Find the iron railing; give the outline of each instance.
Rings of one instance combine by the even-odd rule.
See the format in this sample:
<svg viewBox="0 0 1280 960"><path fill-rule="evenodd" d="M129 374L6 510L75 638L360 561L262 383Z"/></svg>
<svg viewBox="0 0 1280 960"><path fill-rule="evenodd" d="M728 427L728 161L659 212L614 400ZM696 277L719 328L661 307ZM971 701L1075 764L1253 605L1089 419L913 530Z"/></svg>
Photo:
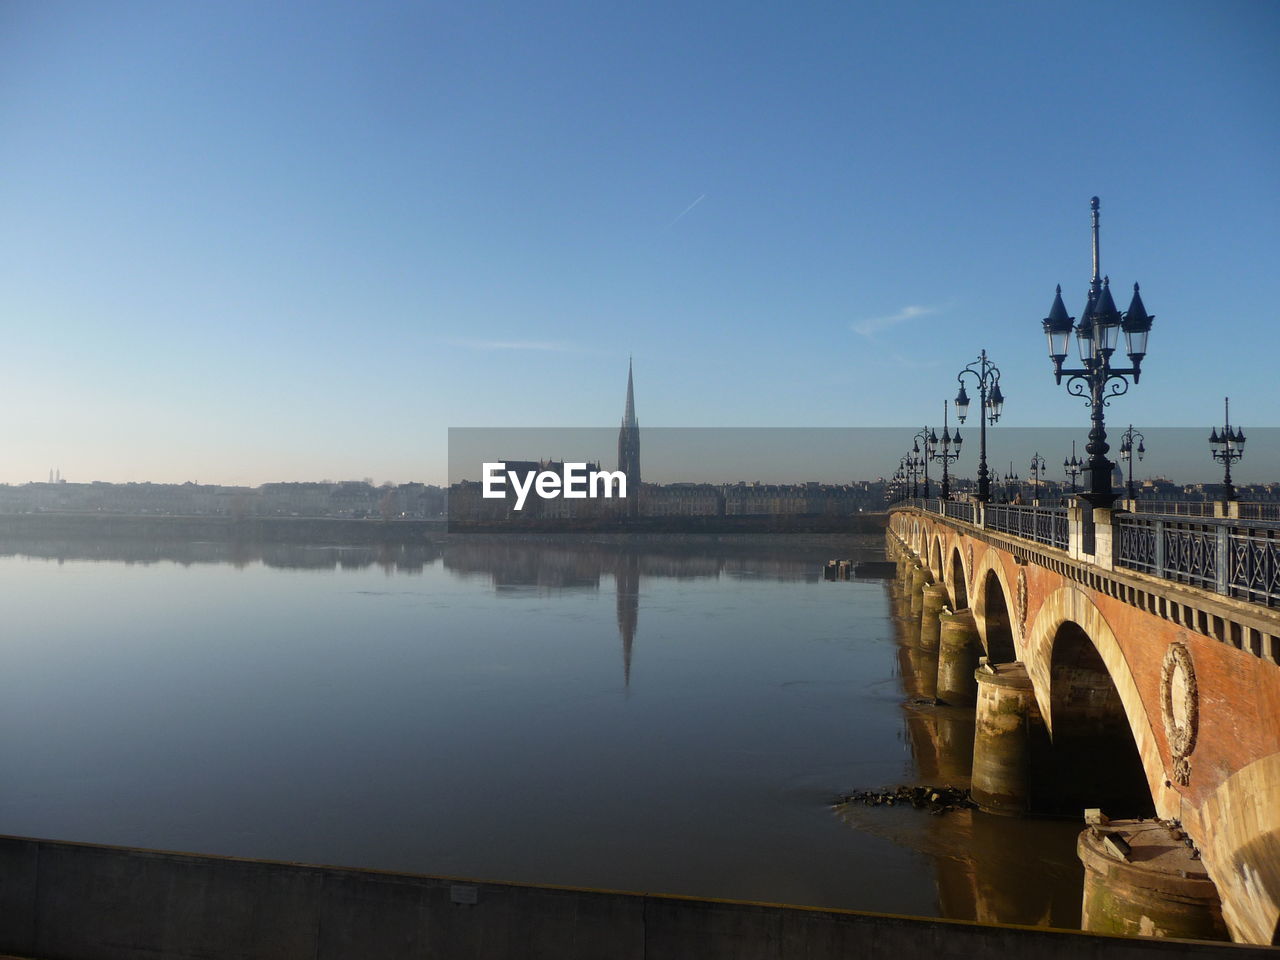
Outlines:
<svg viewBox="0 0 1280 960"><path fill-rule="evenodd" d="M975 504L971 501L942 500L941 498L916 498L902 501L890 508L905 506L911 506L926 512L970 523L976 523Z"/></svg>
<svg viewBox="0 0 1280 960"><path fill-rule="evenodd" d="M1115 565L1268 606L1280 606L1280 526L1243 526L1231 519L1205 519L1201 521L1167 520L1151 516L1121 515L1116 518L1118 550L1115 556Z"/></svg>
<svg viewBox="0 0 1280 960"><path fill-rule="evenodd" d="M1280 521L1280 502L1239 502L1238 507L1240 519L1272 521Z"/></svg>
<svg viewBox="0 0 1280 960"><path fill-rule="evenodd" d="M1118 549L1114 557L1115 565L1214 591L1219 588L1220 551L1220 534L1227 529L1218 524L1133 515L1117 515L1116 522Z"/></svg>
<svg viewBox="0 0 1280 960"><path fill-rule="evenodd" d="M1042 544L1066 550L1068 546L1068 517L1066 508L1001 504L987 504L983 509L984 527L1033 540Z"/></svg>
<svg viewBox="0 0 1280 960"><path fill-rule="evenodd" d="M1280 529L1272 528L1234 529L1229 536L1228 585L1231 595L1253 602L1274 606L1280 605Z"/></svg>
<svg viewBox="0 0 1280 960"><path fill-rule="evenodd" d="M1132 502L1132 509L1135 514L1155 514L1173 516L1200 517L1213 517L1215 513L1215 501L1173 501L1143 500L1139 499Z"/></svg>
<svg viewBox="0 0 1280 960"><path fill-rule="evenodd" d="M1144 515L1158 515L1213 518L1216 514L1220 501L1179 501L1138 500L1130 502L1132 512ZM1237 502L1238 519L1249 520L1280 521L1280 502Z"/></svg>

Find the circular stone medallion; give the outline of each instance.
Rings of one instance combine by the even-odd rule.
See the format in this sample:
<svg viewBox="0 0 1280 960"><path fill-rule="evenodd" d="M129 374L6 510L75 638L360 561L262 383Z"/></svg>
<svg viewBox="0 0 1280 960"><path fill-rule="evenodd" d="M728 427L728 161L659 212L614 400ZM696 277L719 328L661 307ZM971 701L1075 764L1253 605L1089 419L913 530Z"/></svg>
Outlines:
<svg viewBox="0 0 1280 960"><path fill-rule="evenodd" d="M1187 647L1180 642L1173 642L1167 651L1162 664L1162 712L1165 731L1172 757L1174 778L1183 786L1189 783L1191 769L1188 757L1195 748L1198 724L1198 692L1193 664Z"/></svg>
<svg viewBox="0 0 1280 960"><path fill-rule="evenodd" d="M1017 589L1016 602L1018 610L1020 629L1025 632L1026 621L1028 610L1028 591L1027 578L1025 569L1020 569L1017 582Z"/></svg>

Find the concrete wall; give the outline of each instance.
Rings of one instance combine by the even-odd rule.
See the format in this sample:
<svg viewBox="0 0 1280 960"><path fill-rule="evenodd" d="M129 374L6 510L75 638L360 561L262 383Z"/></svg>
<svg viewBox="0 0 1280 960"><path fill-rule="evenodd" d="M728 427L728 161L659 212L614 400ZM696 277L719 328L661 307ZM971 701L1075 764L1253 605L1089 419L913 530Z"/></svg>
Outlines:
<svg viewBox="0 0 1280 960"><path fill-rule="evenodd" d="M1080 933L779 906L457 880L425 876L201 856L0 836L0 951L47 960L165 960L172 958L305 960L430 958L502 960L506 958L752 960L927 957L931 960L979 960L1022 956L1130 960L1171 956L1257 958L1276 956L1264 948L1094 936Z"/></svg>

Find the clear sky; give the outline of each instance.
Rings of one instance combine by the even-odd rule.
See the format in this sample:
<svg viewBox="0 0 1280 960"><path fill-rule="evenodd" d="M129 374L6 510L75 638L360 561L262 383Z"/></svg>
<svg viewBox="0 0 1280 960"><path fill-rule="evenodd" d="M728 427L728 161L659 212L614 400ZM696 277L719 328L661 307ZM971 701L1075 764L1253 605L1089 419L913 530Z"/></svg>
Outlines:
<svg viewBox="0 0 1280 960"><path fill-rule="evenodd" d="M986 347L1003 369L1007 425L1087 426L1087 409L1053 382L1039 324L1061 282L1071 314L1080 314L1090 273L1088 197L1102 196L1102 258L1123 309L1136 279L1156 320L1142 383L1111 408L1117 427L1220 424L1223 394L1245 428L1279 425L1275 376L1280 270L1280 4L1272 2L980 3L268 3L78 3L0 2L0 481L43 479L54 466L71 479L233 482L358 477L444 481L448 426L615 426L621 416L628 354L634 354L641 426L883 426L934 423L961 367Z"/></svg>

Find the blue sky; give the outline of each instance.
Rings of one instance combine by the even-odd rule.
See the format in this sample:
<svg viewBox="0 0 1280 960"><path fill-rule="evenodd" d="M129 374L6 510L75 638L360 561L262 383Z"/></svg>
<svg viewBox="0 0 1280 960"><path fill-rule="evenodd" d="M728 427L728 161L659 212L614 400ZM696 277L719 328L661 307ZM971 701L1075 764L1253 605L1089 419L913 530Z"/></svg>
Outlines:
<svg viewBox="0 0 1280 960"><path fill-rule="evenodd" d="M841 3L71 4L45 1L0 4L0 304L3 331L0 481L40 480L56 465L71 479L239 482L316 478L445 479L448 426L613 426L621 415L628 354L635 355L638 415L645 426L915 426L937 420L959 369L985 346L1003 369L1007 425L1087 426L1087 410L1052 381L1039 324L1061 282L1071 314L1079 314L1089 277L1089 196L1102 196L1102 265L1123 297L1137 279L1156 322L1142 383L1112 407L1116 425L1208 427L1220 420L1223 394L1244 426L1276 426L1275 347L1280 285L1280 7L1273 3Z"/></svg>

